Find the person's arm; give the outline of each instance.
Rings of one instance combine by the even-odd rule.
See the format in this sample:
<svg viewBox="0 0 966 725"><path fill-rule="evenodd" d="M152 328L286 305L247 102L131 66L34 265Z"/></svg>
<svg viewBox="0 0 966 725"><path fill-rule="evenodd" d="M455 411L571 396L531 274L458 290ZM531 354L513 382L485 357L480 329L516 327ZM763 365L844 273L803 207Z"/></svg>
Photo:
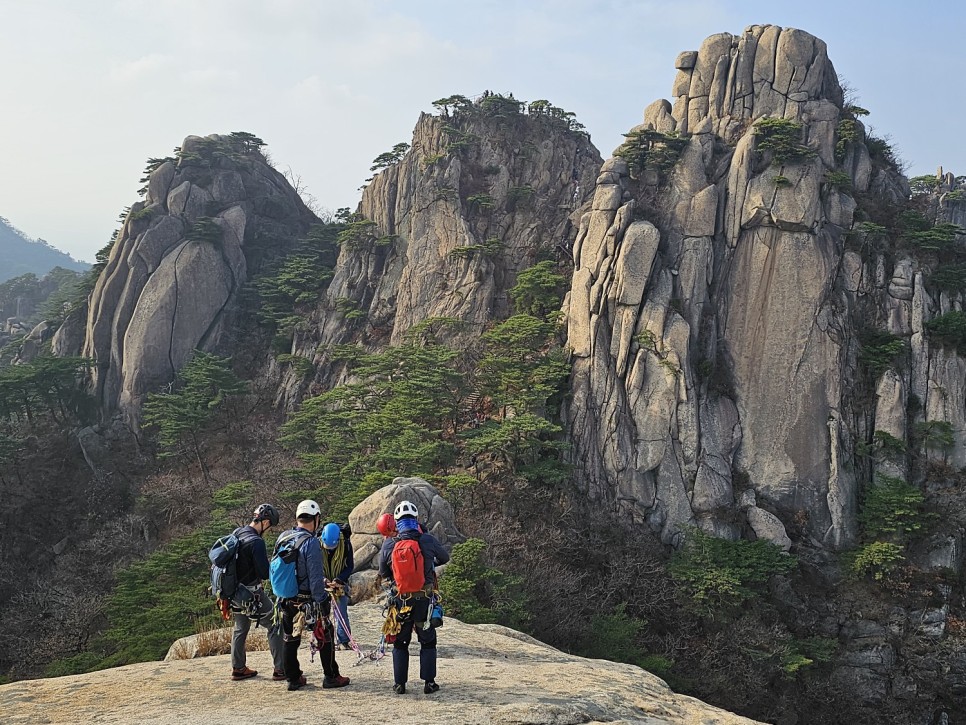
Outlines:
<svg viewBox="0 0 966 725"><path fill-rule="evenodd" d="M379 576L384 579L393 580L391 568L391 556L394 544L393 539L387 539L384 544L380 554L379 563Z"/></svg>
<svg viewBox="0 0 966 725"><path fill-rule="evenodd" d="M302 545L300 552L304 559L311 595L316 602L325 602L330 597L326 591L326 583L323 566L321 544L318 538L312 537Z"/></svg>
<svg viewBox="0 0 966 725"><path fill-rule="evenodd" d="M433 553L435 560L434 566L436 566L448 563L450 559L450 555L438 540L433 537L434 550Z"/></svg>
<svg viewBox="0 0 966 725"><path fill-rule="evenodd" d="M354 564L353 551L350 540L346 537L344 541L345 549L345 565L343 569L337 576L337 580L343 583L347 583L349 578L352 574L354 569Z"/></svg>
<svg viewBox="0 0 966 725"><path fill-rule="evenodd" d="M252 550L252 560L255 571L259 581L263 581L269 578L269 561L266 546L264 540L260 537L253 541Z"/></svg>

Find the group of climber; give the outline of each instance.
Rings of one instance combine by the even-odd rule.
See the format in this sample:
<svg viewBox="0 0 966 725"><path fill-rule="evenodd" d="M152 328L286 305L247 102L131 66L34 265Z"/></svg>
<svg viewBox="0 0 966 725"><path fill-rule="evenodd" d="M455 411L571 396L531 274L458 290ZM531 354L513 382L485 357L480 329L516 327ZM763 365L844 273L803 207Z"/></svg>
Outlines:
<svg viewBox="0 0 966 725"><path fill-rule="evenodd" d="M272 680L287 681L289 690L298 690L308 682L297 657L304 631L311 632L312 652L319 652L323 673L322 688L342 688L351 682L340 673L335 650L355 648L348 619L348 580L355 566L348 525L324 523L318 503L306 499L296 506L295 526L279 535L270 561L263 535L281 521L278 510L270 504L258 505L249 524L232 532L237 539L236 568L240 597L233 597L224 611L235 620L231 643L232 680L245 680L258 674L247 666L245 643L253 621L266 627L274 668ZM409 646L414 630L420 645L420 674L426 695L436 692L436 631L433 604L437 601L435 567L448 561L450 557L437 539L423 529L418 520L418 508L409 501L401 501L392 514L382 514L376 527L385 538L379 557L379 576L390 584L386 624L383 629L385 642L393 645L394 692L405 694L409 667ZM276 595L274 604L263 586L268 578Z"/></svg>

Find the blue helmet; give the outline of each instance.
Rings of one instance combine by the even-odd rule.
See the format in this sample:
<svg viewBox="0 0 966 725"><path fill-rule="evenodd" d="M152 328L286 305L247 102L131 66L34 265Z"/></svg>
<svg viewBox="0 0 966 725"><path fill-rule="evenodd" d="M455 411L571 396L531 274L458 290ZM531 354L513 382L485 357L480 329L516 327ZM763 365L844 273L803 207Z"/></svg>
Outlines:
<svg viewBox="0 0 966 725"><path fill-rule="evenodd" d="M327 549L334 549L338 545L341 535L340 527L335 523L327 523L322 530L321 537L323 546Z"/></svg>

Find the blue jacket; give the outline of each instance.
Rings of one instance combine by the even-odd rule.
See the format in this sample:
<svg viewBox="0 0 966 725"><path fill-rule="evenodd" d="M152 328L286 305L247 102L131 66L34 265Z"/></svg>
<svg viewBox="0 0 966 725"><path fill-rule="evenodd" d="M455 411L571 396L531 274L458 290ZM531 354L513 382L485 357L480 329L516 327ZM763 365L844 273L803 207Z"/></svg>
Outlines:
<svg viewBox="0 0 966 725"><path fill-rule="evenodd" d="M309 539L301 544L296 561L296 574L300 595L309 595L316 602L328 602L329 596L326 590L322 558L322 550L321 541L310 532L300 526L295 528L308 534Z"/></svg>
<svg viewBox="0 0 966 725"><path fill-rule="evenodd" d="M424 562L424 586L432 586L435 582L435 566L447 563L450 559L449 555L438 540L430 534L426 533L421 534L417 531L407 531L394 538L387 538L383 545L380 556L379 569L379 575L385 579L394 580L391 567L392 552L397 541L404 539L418 539Z"/></svg>

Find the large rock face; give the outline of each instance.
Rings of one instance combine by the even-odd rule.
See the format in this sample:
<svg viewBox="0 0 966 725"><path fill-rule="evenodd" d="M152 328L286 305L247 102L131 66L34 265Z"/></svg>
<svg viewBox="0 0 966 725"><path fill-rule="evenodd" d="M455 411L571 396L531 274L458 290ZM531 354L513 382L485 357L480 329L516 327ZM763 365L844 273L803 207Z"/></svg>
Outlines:
<svg viewBox="0 0 966 725"><path fill-rule="evenodd" d="M313 360L324 371L326 345L356 339L368 345L397 344L411 327L427 318L448 317L465 323L457 336L464 341L474 340L489 322L509 314L507 291L515 283L517 273L546 257L566 258L576 233L572 214L592 193L593 179L602 160L585 135L570 129L562 119L530 114L491 115L475 104L448 116L421 115L414 131L411 147L399 161L378 173L364 191L357 214L375 224L370 231L343 246L335 272L324 299L306 332L297 333L292 352Z"/></svg>
<svg viewBox="0 0 966 725"><path fill-rule="evenodd" d="M936 350L923 335L923 323L941 311L960 308L960 299L931 300L915 261L849 250L873 214L857 207L857 197L869 208L906 203L910 188L892 164L871 156L862 126L846 103L823 42L799 30L753 25L741 35L718 34L678 58L673 103L657 101L645 110L644 123L632 130L651 142L638 158L625 146L601 167L591 211L584 214L575 246L572 290L565 306L573 358L573 396L568 413L576 463L588 494L659 530L667 543L677 543L684 528L693 524L720 536L757 535L788 548L787 528L794 520L803 534L822 546L839 549L855 540L857 488L868 471L855 455L856 445L880 429L908 443L907 401L913 392L924 405L918 419L949 421L957 432L955 446L941 455L959 467L966 417L962 408L965 362L952 350ZM911 340L912 369L887 371L878 383L878 404L859 399L858 338L862 327L874 327ZM763 117L788 120L798 153L785 159L769 150L758 122ZM674 149L673 167L658 168L647 153ZM957 219L955 204L945 204L948 219Z"/></svg>
<svg viewBox="0 0 966 725"><path fill-rule="evenodd" d="M226 330L241 285L247 280L253 254L266 254L265 246L283 248L317 221L282 175L269 166L255 145L233 136L187 137L176 159L163 160L148 177L145 201L132 205L91 296L81 353L96 360L93 378L95 394L105 412L119 410L135 421L144 395L170 382L195 349L215 350ZM61 353L71 352L67 343L57 345Z"/></svg>

